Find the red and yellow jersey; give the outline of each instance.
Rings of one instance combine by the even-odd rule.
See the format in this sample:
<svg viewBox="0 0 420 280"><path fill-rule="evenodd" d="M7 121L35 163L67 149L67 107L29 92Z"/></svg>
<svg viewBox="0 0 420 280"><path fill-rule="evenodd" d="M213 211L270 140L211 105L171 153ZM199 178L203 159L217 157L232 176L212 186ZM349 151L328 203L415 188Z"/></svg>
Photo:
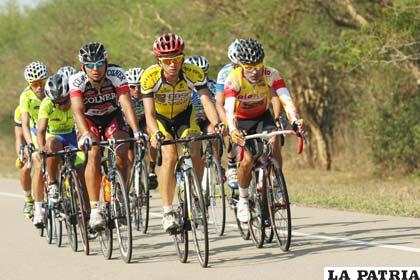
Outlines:
<svg viewBox="0 0 420 280"><path fill-rule="evenodd" d="M241 67L238 67L229 74L225 83L224 92L226 101L232 97L235 98L234 112L230 112L237 118L244 119L256 118L264 114L268 110L270 103L271 95L274 91L278 95L282 104L290 118L292 120L296 119L297 115L296 110L286 86L285 81L280 76L277 70L271 67L265 67L262 78L257 84L252 84L245 79Z"/></svg>

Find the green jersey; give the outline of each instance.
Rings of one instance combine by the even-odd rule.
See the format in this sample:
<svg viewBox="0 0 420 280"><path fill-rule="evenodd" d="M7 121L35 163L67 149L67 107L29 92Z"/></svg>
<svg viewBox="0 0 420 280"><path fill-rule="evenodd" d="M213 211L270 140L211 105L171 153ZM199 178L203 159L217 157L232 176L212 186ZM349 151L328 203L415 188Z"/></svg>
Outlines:
<svg viewBox="0 0 420 280"><path fill-rule="evenodd" d="M25 88L20 97L20 103L21 111L22 113L26 112L29 114L30 122L30 126L31 128L35 128L37 127L38 117L38 112L40 107L41 101L32 90L29 86Z"/></svg>
<svg viewBox="0 0 420 280"><path fill-rule="evenodd" d="M75 126L72 109L65 111L60 110L47 96L41 103L39 111L39 119L43 118L48 119L48 127L47 132L50 134L65 134L70 133L75 130Z"/></svg>

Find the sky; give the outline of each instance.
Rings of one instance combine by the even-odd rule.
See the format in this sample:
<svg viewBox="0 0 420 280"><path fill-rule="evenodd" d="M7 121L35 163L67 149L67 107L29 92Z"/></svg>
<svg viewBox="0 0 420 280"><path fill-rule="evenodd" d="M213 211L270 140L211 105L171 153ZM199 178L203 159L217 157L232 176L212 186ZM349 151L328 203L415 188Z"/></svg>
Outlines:
<svg viewBox="0 0 420 280"><path fill-rule="evenodd" d="M43 0L0 0L0 9L2 9L4 4L10 1L13 1L17 3L21 9L22 11L24 7L35 7L38 3L42 1Z"/></svg>

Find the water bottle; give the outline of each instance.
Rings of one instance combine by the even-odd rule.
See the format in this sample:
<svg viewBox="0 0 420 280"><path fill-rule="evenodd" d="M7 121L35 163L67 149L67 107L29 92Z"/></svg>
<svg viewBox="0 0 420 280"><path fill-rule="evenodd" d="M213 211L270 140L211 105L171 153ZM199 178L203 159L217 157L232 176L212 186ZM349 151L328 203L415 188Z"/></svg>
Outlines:
<svg viewBox="0 0 420 280"><path fill-rule="evenodd" d="M102 178L102 183L104 190L104 201L106 202L110 202L111 198L110 189L110 183L108 179L107 180L107 176L103 175Z"/></svg>

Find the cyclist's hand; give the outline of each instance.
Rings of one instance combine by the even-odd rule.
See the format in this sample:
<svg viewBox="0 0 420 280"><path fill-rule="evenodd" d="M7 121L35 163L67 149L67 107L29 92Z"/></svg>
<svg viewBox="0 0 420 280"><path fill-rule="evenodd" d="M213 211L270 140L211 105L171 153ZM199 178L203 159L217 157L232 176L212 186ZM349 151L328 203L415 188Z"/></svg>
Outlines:
<svg viewBox="0 0 420 280"><path fill-rule="evenodd" d="M152 136L150 140L151 145L153 148L157 148L158 142L164 141L165 137L161 131L156 131L156 132L152 134Z"/></svg>
<svg viewBox="0 0 420 280"><path fill-rule="evenodd" d="M303 119L297 119L299 120L295 120L292 124L292 128L296 133L299 136L304 137L303 123Z"/></svg>
<svg viewBox="0 0 420 280"><path fill-rule="evenodd" d="M281 117L277 117L279 118L275 118L275 124L277 128L278 129L283 129L282 120L281 122Z"/></svg>
<svg viewBox="0 0 420 280"><path fill-rule="evenodd" d="M18 157L15 162L15 164L16 168L20 169L24 166L24 162L22 162Z"/></svg>
<svg viewBox="0 0 420 280"><path fill-rule="evenodd" d="M236 129L230 135L233 142L234 143L242 147L243 146L245 145L245 138L243 134L240 130Z"/></svg>
<svg viewBox="0 0 420 280"><path fill-rule="evenodd" d="M143 137L143 133L139 130L140 131L135 131L134 130L133 135L137 142L140 142L141 141Z"/></svg>
<svg viewBox="0 0 420 280"><path fill-rule="evenodd" d="M92 142L93 144L92 138L89 132L86 132L79 138L78 143L78 148L82 150L85 148L89 151L92 146Z"/></svg>
<svg viewBox="0 0 420 280"><path fill-rule="evenodd" d="M226 127L224 123L222 122L220 122L215 125L215 130L216 132L221 134L225 134L226 131Z"/></svg>

